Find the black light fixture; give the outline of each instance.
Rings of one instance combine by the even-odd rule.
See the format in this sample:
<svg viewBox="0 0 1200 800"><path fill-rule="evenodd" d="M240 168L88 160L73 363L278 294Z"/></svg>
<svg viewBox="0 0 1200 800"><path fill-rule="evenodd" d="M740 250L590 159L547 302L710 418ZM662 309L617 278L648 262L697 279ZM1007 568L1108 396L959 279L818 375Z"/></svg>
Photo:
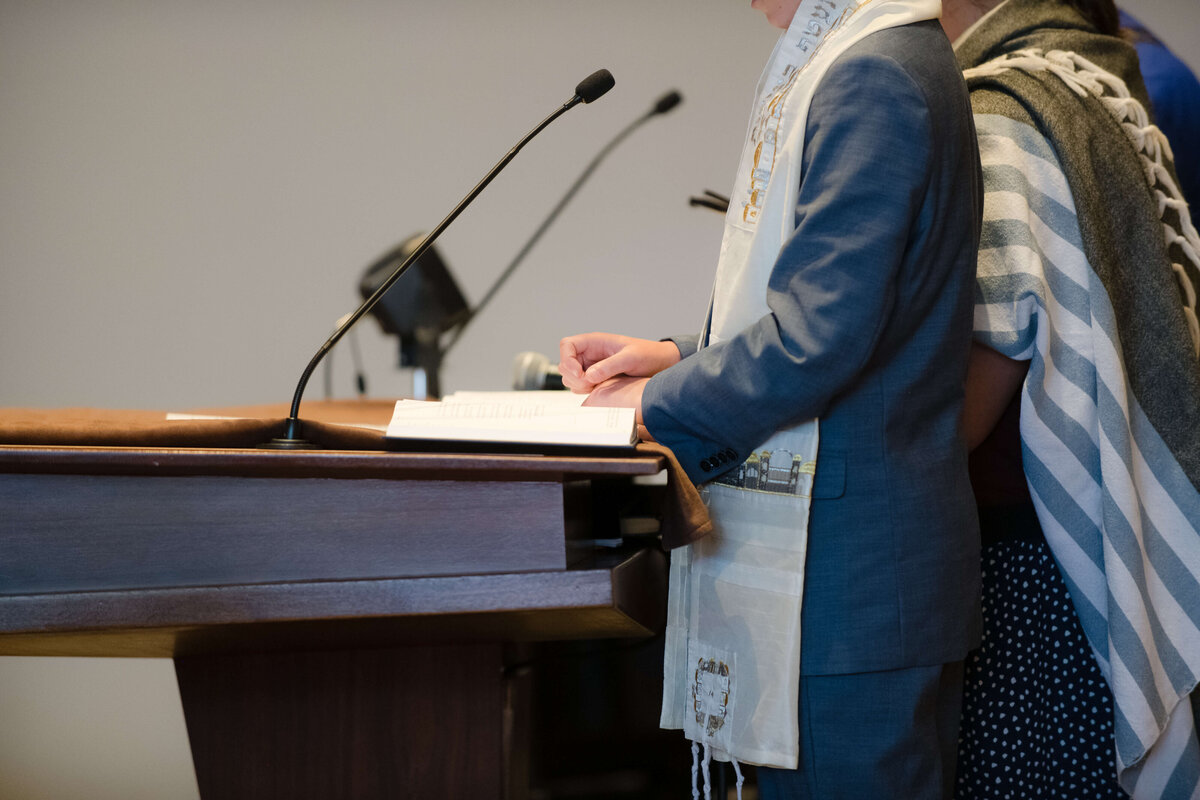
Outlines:
<svg viewBox="0 0 1200 800"><path fill-rule="evenodd" d="M401 367L414 369L414 395L419 399L440 397L439 369L446 349L441 341L444 334L464 324L472 316L467 302L445 263L434 246L430 246L412 265L406 274L384 294L370 312L385 333L399 337L399 363ZM372 296L394 271L396 265L410 256L425 237L422 232L411 236L367 267L358 286L363 299Z"/></svg>

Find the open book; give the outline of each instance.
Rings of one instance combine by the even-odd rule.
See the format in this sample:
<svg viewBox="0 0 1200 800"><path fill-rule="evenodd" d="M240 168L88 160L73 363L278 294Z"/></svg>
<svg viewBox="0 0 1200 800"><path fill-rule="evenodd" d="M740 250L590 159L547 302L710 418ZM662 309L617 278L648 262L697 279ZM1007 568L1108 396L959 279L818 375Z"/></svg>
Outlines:
<svg viewBox="0 0 1200 800"><path fill-rule="evenodd" d="M515 391L511 392L457 392L440 401L400 400L385 434L390 438L447 442L485 442L530 445L629 447L637 441L633 408L582 407L584 396L562 391Z"/></svg>

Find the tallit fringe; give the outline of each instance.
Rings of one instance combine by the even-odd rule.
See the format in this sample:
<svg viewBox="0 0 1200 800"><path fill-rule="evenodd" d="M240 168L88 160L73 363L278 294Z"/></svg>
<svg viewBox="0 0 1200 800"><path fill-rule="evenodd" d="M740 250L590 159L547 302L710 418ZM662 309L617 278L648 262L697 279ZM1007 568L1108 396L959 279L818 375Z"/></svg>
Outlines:
<svg viewBox="0 0 1200 800"><path fill-rule="evenodd" d="M700 789L698 785L698 776L702 771L704 800L711 800L711 779L710 774L711 752L707 743L703 744L703 760L701 761L699 744L693 740L691 747L693 760L692 767L692 794L693 800L700 800ZM737 800L742 800L743 794L744 776L740 768L739 762L734 758L730 757L736 776L736 794Z"/></svg>
<svg viewBox="0 0 1200 800"><path fill-rule="evenodd" d="M1200 272L1200 236L1193 224L1188 206L1163 161L1163 156L1174 161L1168 140L1158 127L1150 123L1148 113L1138 100L1131 95L1124 81L1074 52L1055 50L1044 52L1036 47L1017 51L964 71L965 78L996 76L1013 68L1031 72L1052 72L1080 97L1091 94L1099 99L1122 127L1139 155L1149 185L1157 198L1160 221L1169 208L1177 213L1181 231L1163 221L1163 232L1166 246L1177 245L1196 269ZM1192 341L1195 358L1200 359L1200 321L1197 316L1197 290L1182 264L1172 263L1172 268L1184 299L1183 309Z"/></svg>

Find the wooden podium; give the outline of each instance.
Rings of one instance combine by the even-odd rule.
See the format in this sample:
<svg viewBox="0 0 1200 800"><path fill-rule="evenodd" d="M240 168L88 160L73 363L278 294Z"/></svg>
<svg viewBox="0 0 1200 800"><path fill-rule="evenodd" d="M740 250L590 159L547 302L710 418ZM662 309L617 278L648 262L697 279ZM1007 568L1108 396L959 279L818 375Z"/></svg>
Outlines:
<svg viewBox="0 0 1200 800"><path fill-rule="evenodd" d="M527 682L519 666L526 643L554 639L646 636L662 627L666 568L658 547L595 549L591 541L616 535L594 527L624 480L661 471L663 458L641 453L612 457L404 453L345 450L276 452L237 448L5 444L0 453L0 655L149 656L174 658L200 792L204 798L525 797L528 791Z"/></svg>

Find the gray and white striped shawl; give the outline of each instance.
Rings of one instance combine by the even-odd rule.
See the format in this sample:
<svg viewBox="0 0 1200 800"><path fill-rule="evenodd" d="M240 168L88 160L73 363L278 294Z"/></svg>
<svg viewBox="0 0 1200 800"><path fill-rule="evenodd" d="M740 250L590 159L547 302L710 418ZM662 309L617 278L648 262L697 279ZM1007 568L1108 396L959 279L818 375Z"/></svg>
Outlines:
<svg viewBox="0 0 1200 800"><path fill-rule="evenodd" d="M1024 153L1021 162L1051 164L1051 169L1012 170L999 156L985 166L985 219L981 247L977 326L981 340L1008 356L1032 360L1022 395L1021 432L1025 471L1040 521L1070 590L1076 611L1114 697L1116 759L1121 785L1135 797L1200 798L1200 752L1189 697L1200 675L1200 339L1195 318L1200 242L1176 188L1168 150L1140 114L1148 107L1133 48L1118 39L1099 35L1071 8L1054 0L1007 0L957 45L981 135L998 137ZM1067 186L1055 187L1058 164Z"/></svg>

